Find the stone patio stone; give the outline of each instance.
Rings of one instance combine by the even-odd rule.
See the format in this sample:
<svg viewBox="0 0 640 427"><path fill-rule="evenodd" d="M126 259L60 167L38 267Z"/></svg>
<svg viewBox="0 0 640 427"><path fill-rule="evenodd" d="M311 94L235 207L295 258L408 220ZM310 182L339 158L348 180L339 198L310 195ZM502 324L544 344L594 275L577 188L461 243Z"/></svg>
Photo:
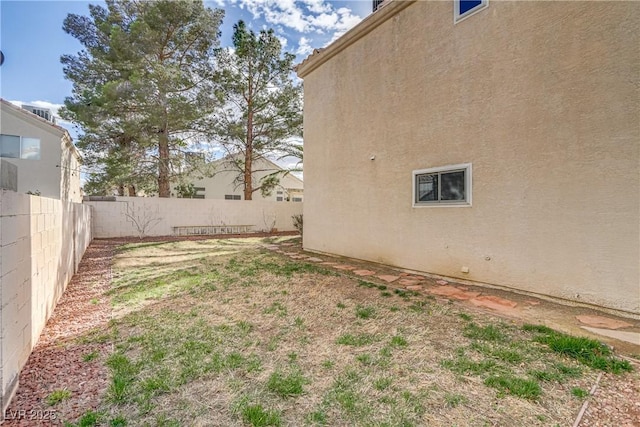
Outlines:
<svg viewBox="0 0 640 427"><path fill-rule="evenodd" d="M341 270L349 270L349 271L357 269L356 268L356 267L349 265L339 264L337 265L333 265L333 269L334 268Z"/></svg>
<svg viewBox="0 0 640 427"><path fill-rule="evenodd" d="M318 263L319 262L323 262L323 260L319 258L315 257L309 257L308 256L307 261Z"/></svg>
<svg viewBox="0 0 640 427"><path fill-rule="evenodd" d="M420 285L410 285L405 287L407 288L405 289L412 291L420 291L424 288Z"/></svg>
<svg viewBox="0 0 640 427"><path fill-rule="evenodd" d="M444 280L439 280L435 282L439 285L448 285L449 282L448 282Z"/></svg>
<svg viewBox="0 0 640 427"><path fill-rule="evenodd" d="M419 284L420 282L419 280L404 278L400 278L398 282L401 286L402 285L406 287L409 286L413 286Z"/></svg>
<svg viewBox="0 0 640 427"><path fill-rule="evenodd" d="M376 277L388 283L391 283L399 279L400 277L401 276L387 275L380 275Z"/></svg>
<svg viewBox="0 0 640 427"><path fill-rule="evenodd" d="M480 294L480 292L466 292L453 286L441 286L441 287L429 289L428 292L433 294L452 298L460 300L469 300L478 297Z"/></svg>
<svg viewBox="0 0 640 427"><path fill-rule="evenodd" d="M623 328L632 327L633 325L627 322L622 321L601 316L593 315L580 315L575 318L582 323L592 327L610 329L619 329Z"/></svg>
<svg viewBox="0 0 640 427"><path fill-rule="evenodd" d="M512 309L516 307L518 303L506 299L491 295L485 296L479 296L474 298L470 300L471 304L476 306L489 308L494 310L501 311Z"/></svg>
<svg viewBox="0 0 640 427"><path fill-rule="evenodd" d="M371 276L376 274L376 272L369 270L354 270L353 273L359 276Z"/></svg>
<svg viewBox="0 0 640 427"><path fill-rule="evenodd" d="M307 257L304 255L295 254L292 254L288 255L290 258L295 259L304 259Z"/></svg>

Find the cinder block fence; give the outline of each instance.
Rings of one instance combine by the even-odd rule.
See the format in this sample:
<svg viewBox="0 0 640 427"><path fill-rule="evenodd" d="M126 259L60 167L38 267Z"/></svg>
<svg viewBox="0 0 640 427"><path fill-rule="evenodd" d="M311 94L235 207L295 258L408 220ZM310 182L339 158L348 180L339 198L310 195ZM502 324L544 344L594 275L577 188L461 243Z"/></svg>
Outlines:
<svg viewBox="0 0 640 427"><path fill-rule="evenodd" d="M84 253L91 240L91 208L85 205L18 193L2 189L0 193L0 308L1 349L0 354L0 376L2 407L3 413L18 385L19 372L26 362L55 306L78 267Z"/></svg>
<svg viewBox="0 0 640 427"><path fill-rule="evenodd" d="M241 201L141 198L119 197L111 201L89 201L82 204L23 194L2 189L0 195L0 331L0 395L3 413L18 387L19 372L26 362L53 310L78 267L80 261L93 237L159 236L192 234L227 233L259 231L294 231L292 215L302 214L302 203L263 201Z"/></svg>

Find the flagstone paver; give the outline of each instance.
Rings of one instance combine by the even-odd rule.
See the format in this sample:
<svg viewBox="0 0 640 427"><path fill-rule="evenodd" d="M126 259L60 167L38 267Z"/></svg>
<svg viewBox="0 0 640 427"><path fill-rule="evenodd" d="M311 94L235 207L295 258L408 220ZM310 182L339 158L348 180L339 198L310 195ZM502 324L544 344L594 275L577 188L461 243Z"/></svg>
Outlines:
<svg viewBox="0 0 640 427"><path fill-rule="evenodd" d="M449 282L448 282L444 280L439 280L435 282L439 285L448 285Z"/></svg>
<svg viewBox="0 0 640 427"><path fill-rule="evenodd" d="M320 258L314 257L309 257L308 256L307 261L316 263L320 263L324 261Z"/></svg>
<svg viewBox="0 0 640 427"><path fill-rule="evenodd" d="M400 277L401 276L389 275L380 275L376 277L388 283L391 283L399 279Z"/></svg>
<svg viewBox="0 0 640 427"><path fill-rule="evenodd" d="M603 316L591 315L580 315L575 318L582 323L592 327L610 329L618 329L632 327L633 325L627 322L619 320L608 318Z"/></svg>
<svg viewBox="0 0 640 427"><path fill-rule="evenodd" d="M323 265L334 266L338 264L339 263L333 262L322 262L321 264Z"/></svg>
<svg viewBox="0 0 640 427"><path fill-rule="evenodd" d="M420 282L419 280L403 278L402 278L397 282L401 285L405 286L413 286L419 284Z"/></svg>
<svg viewBox="0 0 640 427"><path fill-rule="evenodd" d="M353 273L359 276L371 276L376 274L376 272L369 270L353 270Z"/></svg>
<svg viewBox="0 0 640 427"><path fill-rule="evenodd" d="M341 270L347 270L351 271L352 270L356 270L356 267L349 265L341 264L337 264L339 265L333 265L333 269L334 268Z"/></svg>
<svg viewBox="0 0 640 427"><path fill-rule="evenodd" d="M408 290L415 291L421 291L423 288L423 286L419 285L408 285L410 286L406 286L407 291Z"/></svg>
<svg viewBox="0 0 640 427"><path fill-rule="evenodd" d="M441 287L430 289L427 291L433 294L452 298L460 300L469 300L478 297L480 294L480 292L473 292L465 291L453 286L441 286Z"/></svg>
<svg viewBox="0 0 640 427"><path fill-rule="evenodd" d="M513 309L517 306L516 302L495 296L491 295L487 295L483 296L479 296L471 299L470 303L476 306L481 307L489 308L498 311L507 311Z"/></svg>

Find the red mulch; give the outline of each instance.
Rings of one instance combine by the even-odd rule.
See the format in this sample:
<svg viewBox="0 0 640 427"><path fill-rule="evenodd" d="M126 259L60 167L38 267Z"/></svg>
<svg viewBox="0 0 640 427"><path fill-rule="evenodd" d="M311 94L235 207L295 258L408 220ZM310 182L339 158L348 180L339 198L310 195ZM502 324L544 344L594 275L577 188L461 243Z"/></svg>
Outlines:
<svg viewBox="0 0 640 427"><path fill-rule="evenodd" d="M76 338L95 328L106 329L111 316L110 302L103 295L110 285L110 273L113 248L119 243L106 240L94 240L86 251L77 272L73 277L42 333L36 346L19 376L19 387L5 414L5 426L61 425L65 421L75 420L87 411L97 409L101 397L107 386L108 372L103 363L105 358L110 352L111 344L81 343ZM52 407L44 400L53 390L68 390L72 393L70 398ZM96 351L100 356L88 362L83 361L83 356Z"/></svg>

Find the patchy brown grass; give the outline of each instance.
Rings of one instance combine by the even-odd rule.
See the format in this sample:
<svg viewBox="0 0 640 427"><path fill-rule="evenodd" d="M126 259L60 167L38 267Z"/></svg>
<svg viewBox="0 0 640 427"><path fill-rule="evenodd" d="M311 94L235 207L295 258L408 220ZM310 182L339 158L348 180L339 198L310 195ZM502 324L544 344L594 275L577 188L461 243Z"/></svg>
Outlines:
<svg viewBox="0 0 640 427"><path fill-rule="evenodd" d="M324 266L291 259L263 249L259 238L203 241L131 244L121 249L116 258L111 294L117 315L113 325L115 352L107 363L111 370L111 388L103 400L100 415L103 422L125 421L130 425L403 425L571 425L583 401L572 393L573 388L590 389L598 373L551 351L518 325L486 315L464 313L460 307L419 296L381 295L381 290L347 274L338 274Z"/></svg>

